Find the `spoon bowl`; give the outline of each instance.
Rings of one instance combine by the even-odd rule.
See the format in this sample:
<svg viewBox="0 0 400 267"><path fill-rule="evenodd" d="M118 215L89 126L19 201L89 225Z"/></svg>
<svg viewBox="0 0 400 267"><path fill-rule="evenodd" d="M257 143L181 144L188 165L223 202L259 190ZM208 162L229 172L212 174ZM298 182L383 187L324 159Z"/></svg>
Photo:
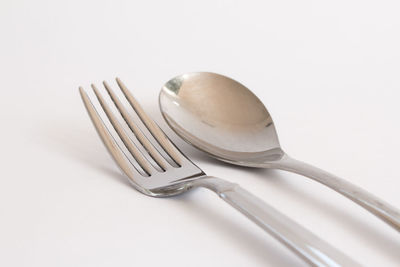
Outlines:
<svg viewBox="0 0 400 267"><path fill-rule="evenodd" d="M283 155L271 116L259 98L239 82L219 74L203 72L185 74L174 78L167 82L162 88L159 99L163 116L172 129L185 140L211 156L230 163L247 166L252 166L265 161L280 159Z"/></svg>

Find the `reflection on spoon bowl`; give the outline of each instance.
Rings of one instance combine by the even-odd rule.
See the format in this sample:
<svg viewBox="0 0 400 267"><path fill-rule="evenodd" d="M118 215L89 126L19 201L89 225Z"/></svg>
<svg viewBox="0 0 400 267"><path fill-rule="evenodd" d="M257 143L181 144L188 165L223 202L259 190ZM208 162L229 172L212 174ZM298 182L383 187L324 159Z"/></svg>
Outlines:
<svg viewBox="0 0 400 267"><path fill-rule="evenodd" d="M254 94L241 84L227 77L211 73L189 73L172 79L164 85L160 94L160 105L164 117L170 126L184 139L198 148L221 160L236 164L248 166L252 162L263 162L267 160L276 160L283 156L272 119L264 105Z"/></svg>

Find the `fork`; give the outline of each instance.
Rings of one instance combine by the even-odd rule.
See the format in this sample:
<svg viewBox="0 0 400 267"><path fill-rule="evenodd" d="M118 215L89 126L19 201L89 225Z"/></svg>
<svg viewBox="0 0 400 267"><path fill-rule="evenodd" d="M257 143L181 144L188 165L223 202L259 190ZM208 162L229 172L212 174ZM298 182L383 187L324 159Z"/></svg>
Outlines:
<svg viewBox="0 0 400 267"><path fill-rule="evenodd" d="M208 176L176 147L158 126L146 113L121 80L117 78L117 83L130 107L128 112L127 105L122 103L120 99L106 82L102 82L109 96L107 101L93 83L91 86L96 97L92 97L81 87L79 88L82 99L93 123L104 144L123 173L127 176L133 187L143 194L154 197L167 197L181 194L193 188L204 187L214 192L221 198L294 252L310 265L317 266L360 266L356 262L289 218L236 184L212 176ZM111 98L113 105L108 104Z"/></svg>

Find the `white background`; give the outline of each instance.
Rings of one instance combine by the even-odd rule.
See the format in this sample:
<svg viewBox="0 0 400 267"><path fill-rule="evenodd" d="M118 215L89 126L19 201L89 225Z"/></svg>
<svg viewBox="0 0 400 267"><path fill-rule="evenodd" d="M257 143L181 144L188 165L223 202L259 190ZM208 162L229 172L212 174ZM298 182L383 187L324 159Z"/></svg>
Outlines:
<svg viewBox="0 0 400 267"><path fill-rule="evenodd" d="M191 1L27 1L2 0L0 4L0 118L1 122L0 141L0 266L299 266L304 263L212 193L201 189L170 199L149 198L135 191L120 173L106 152L89 120L78 95L78 85L87 88L93 82L100 86L102 80L112 81L117 76L121 77L144 107L188 156L208 173L240 184L366 266L400 266L400 235L381 221L340 195L300 176L283 172L232 167L209 158L184 143L168 129L159 112L157 104L158 92L164 82L181 73L193 71L211 71L229 76L247 85L267 106L274 119L283 148L291 155L342 176L400 208L398 159L400 148L400 5L398 1Z"/></svg>

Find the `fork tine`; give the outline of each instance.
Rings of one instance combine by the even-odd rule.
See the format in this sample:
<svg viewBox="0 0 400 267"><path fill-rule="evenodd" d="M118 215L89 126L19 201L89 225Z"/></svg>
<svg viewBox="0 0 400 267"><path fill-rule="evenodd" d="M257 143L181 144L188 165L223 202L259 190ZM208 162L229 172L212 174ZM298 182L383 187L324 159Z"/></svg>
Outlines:
<svg viewBox="0 0 400 267"><path fill-rule="evenodd" d="M97 112L93 105L93 104L85 91L81 86L79 89L82 99L90 117L93 123L103 142L115 161L121 169L128 177L132 181L134 181L134 177L139 177L140 173L130 167L131 165L130 163L118 146Z"/></svg>
<svg viewBox="0 0 400 267"><path fill-rule="evenodd" d="M146 150L153 159L164 171L167 169L166 162L160 155L150 142L144 135L142 132L136 125L133 121L129 114L119 99L113 91L106 81L104 81L103 84L111 98L129 127L132 131L138 140Z"/></svg>
<svg viewBox="0 0 400 267"><path fill-rule="evenodd" d="M149 131L164 150L171 158L177 164L180 166L182 165L181 154L171 143L162 131L155 123L146 113L127 88L119 78L116 78L117 83L120 88L124 94L130 104Z"/></svg>
<svg viewBox="0 0 400 267"><path fill-rule="evenodd" d="M101 105L106 114L114 128L129 151L135 159L141 168L149 175L150 175L154 172L153 171L151 167L147 161L136 147L129 138L128 136L119 122L110 109L98 90L93 83L91 86Z"/></svg>

